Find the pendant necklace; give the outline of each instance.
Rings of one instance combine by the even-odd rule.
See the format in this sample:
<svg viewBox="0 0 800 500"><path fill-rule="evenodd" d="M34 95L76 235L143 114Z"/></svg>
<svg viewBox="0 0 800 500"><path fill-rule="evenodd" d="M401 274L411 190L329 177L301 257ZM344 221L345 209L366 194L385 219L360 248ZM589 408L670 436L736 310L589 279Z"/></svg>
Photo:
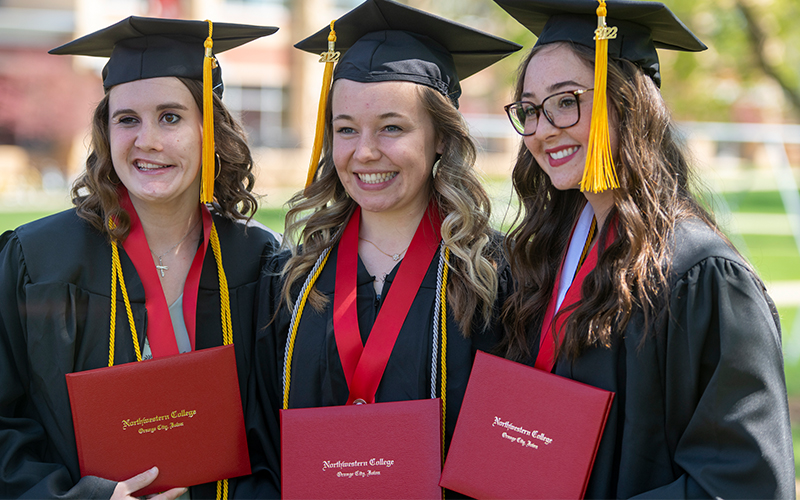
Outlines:
<svg viewBox="0 0 800 500"><path fill-rule="evenodd" d="M193 231L197 226L202 219L202 216L187 232L177 243L161 254L157 255L151 248L151 252L158 260L158 265L155 266L159 272L161 278L165 277L165 272L170 268L162 263L162 259L164 256L173 250L185 240Z"/></svg>
<svg viewBox="0 0 800 500"><path fill-rule="evenodd" d="M404 249L398 253L390 254L384 251L380 248L374 243L367 239L359 236L359 239L366 242L370 244L383 254L391 258L396 262L399 261L403 254L408 250L408 246Z"/></svg>

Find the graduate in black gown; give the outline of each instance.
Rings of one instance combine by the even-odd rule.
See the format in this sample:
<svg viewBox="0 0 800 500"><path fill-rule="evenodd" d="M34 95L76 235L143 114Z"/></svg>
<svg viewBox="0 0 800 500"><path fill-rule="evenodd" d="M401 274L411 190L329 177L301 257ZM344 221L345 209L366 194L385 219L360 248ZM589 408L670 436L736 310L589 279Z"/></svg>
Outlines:
<svg viewBox="0 0 800 500"><path fill-rule="evenodd" d="M271 260L261 280L256 352L256 383L262 408L247 412L250 423L257 424L264 450L277 462L279 431L276 417L285 393L287 409L343 405L355 402L390 402L441 397L446 400L445 424L448 442L455 424L476 349L491 350L498 340L495 318L497 298L504 293L506 278L500 240L489 224L490 202L474 170L475 147L456 107L460 93L459 81L520 48L515 44L387 0L368 0L335 22L335 51L341 52L325 110L322 158L306 189L292 198L286 220L287 240L298 245ZM341 360L340 352L356 350L390 327L400 328L383 373L374 380L376 392L363 395L348 387L354 359ZM318 55L328 49L329 26L295 46ZM400 309L400 319L380 324L403 297L412 299L408 307ZM406 287L401 282L416 270L421 270L421 282ZM281 385L285 357L291 364L290 383ZM338 321L334 313L341 305L349 316L352 322ZM336 343L341 333L352 333L353 346ZM353 292L357 296L349 310L338 302ZM424 252L415 251L415 234L420 235ZM441 387L442 364L447 369L446 390ZM293 311L304 303L303 313L292 323ZM442 275L449 275L442 302ZM293 336L293 349L286 351L288 337ZM310 287L303 286L309 276L316 277ZM444 325L439 316L445 306L447 311Z"/></svg>
<svg viewBox="0 0 800 500"><path fill-rule="evenodd" d="M246 396L253 335L253 306L259 270L280 243L267 228L248 221L247 214L254 212L252 160L243 131L219 100L222 88L219 69L213 70L213 134L203 131L203 46L209 32L209 22L131 17L52 51L58 54L78 54L111 57L103 72L106 94L94 112L92 143L85 170L73 187L74 208L5 233L0 241L0 483L0 498L124 498L153 481L159 472L152 469L123 482L89 476L81 478L65 374L108 366L111 347L114 365L223 345L223 297L228 296L241 393ZM272 33L278 28L214 23L214 51L220 52ZM216 483L190 488L190 498L216 497ZM201 161L202 142L212 138L209 161ZM141 386L133 397L144 398L160 388ZM173 498L185 490L176 487L158 497ZM201 178L211 182L201 196ZM112 281L112 265L117 266L118 281ZM112 327L116 331L112 346L109 340ZM227 287L220 288L221 278L227 278ZM228 491L236 490L232 479Z"/></svg>
<svg viewBox="0 0 800 500"><path fill-rule="evenodd" d="M495 0L499 5L540 37L520 69L514 103L506 107L515 130L524 136L513 174L514 186L522 202L522 221L508 233L509 261L518 287L503 313L509 332L505 340L506 356L554 373L616 393L587 488L586 498L795 498L792 445L778 315L759 277L723 235L692 194L693 172L659 90L661 78L656 47L692 51L706 48L662 3L606 0L607 18L591 0ZM598 43L593 39L600 15L607 19L598 34L616 36Z"/></svg>

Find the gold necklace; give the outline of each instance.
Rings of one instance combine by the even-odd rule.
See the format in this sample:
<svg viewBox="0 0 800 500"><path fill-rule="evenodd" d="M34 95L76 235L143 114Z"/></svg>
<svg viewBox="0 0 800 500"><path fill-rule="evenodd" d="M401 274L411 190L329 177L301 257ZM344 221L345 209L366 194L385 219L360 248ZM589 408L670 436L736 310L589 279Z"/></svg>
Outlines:
<svg viewBox="0 0 800 500"><path fill-rule="evenodd" d="M370 244L375 247L378 251L387 256L393 259L395 262L399 261L403 254L408 250L408 246L404 249L398 253L390 254L384 251L380 248L374 243L367 239L359 236L359 239L364 241Z"/></svg>
<svg viewBox="0 0 800 500"><path fill-rule="evenodd" d="M161 254L157 255L150 247L151 253L159 260L159 264L155 266L160 273L161 278L165 277L165 272L170 268L162 263L162 259L165 255L173 250L185 240L194 230L202 219L202 216L187 232L177 243Z"/></svg>

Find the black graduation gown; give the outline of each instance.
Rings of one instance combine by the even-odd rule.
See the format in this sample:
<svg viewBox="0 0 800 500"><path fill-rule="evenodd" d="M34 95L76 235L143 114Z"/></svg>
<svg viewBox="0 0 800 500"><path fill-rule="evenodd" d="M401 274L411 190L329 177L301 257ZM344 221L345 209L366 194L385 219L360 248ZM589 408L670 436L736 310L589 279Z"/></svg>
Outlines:
<svg viewBox="0 0 800 500"><path fill-rule="evenodd" d="M30 497L109 498L117 482L93 477L81 478L79 468L65 374L107 366L109 329L111 270L111 248L104 237L76 215L73 209L22 226L4 235L0 242L5 244L0 255L0 432L0 497ZM246 396L253 340L253 308L257 277L265 261L279 245L266 229L254 225L247 227L214 214L229 287L236 359L242 396ZM222 345L218 274L210 245L203 264L198 295L196 349ZM144 290L133 265L122 246L118 245L121 262L141 348L147 321ZM115 347L115 365L135 361L134 348L122 297L118 294ZM192 487L192 499L215 497L215 484ZM142 394L159 388L141 387Z"/></svg>
<svg viewBox="0 0 800 500"><path fill-rule="evenodd" d="M573 362L559 360L554 373L616 393L588 486L586 498L795 498L795 486L792 444L777 311L762 284L741 259L707 224L694 220L679 224L675 234L668 309L661 321L654 321L648 338L641 347L643 314L636 311L623 335L608 348L591 348Z"/></svg>
<svg viewBox="0 0 800 500"><path fill-rule="evenodd" d="M258 397L250 397L250 403L260 403L260 407L249 407L246 419L251 438L251 455L255 446L270 458L265 461L273 464L273 471L263 471L262 482L271 481L274 489L271 494L276 495L279 482L278 470L280 443L278 410L282 407L282 390L281 381L285 350L293 306L278 308L282 283L280 272L288 257L287 251L269 261L260 280L254 375L257 379L250 386L258 391ZM349 391L337 349L333 328L333 302L338 244L333 249L315 285L328 301L321 313L307 303L299 325L294 348L289 404L289 408L299 408L343 405L347 402ZM430 398L433 318L439 258L438 251L430 265L399 334L376 394L376 402L404 401ZM501 332L497 322L485 329L476 324L470 337L466 338L448 309L447 326L447 382L446 447L449 445L466 387L476 350L492 351L499 341ZM361 336L365 343L382 303L376 295L371 276L359 258L357 282L357 307ZM499 268L499 305L505 296L508 280L508 269L504 262ZM389 293L398 265L386 278L382 297ZM267 495L267 489L260 489L257 495ZM259 474L254 465L253 478L257 478ZM264 459L254 459L259 463L265 463Z"/></svg>

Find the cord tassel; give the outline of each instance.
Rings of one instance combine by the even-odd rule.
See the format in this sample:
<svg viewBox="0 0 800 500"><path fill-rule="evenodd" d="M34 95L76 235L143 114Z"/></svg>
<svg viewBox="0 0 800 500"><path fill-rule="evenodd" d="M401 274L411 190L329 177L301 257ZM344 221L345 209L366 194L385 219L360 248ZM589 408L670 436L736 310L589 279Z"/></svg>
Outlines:
<svg viewBox="0 0 800 500"><path fill-rule="evenodd" d="M609 128L607 96L608 39L616 38L617 27L609 28L606 24L606 17L607 13L605 1L599 0L600 5L597 9L598 21L598 27L595 33L596 46L594 88L594 95L589 142L585 169L581 184L581 191L590 191L595 193L619 187L611 152Z"/></svg>
<svg viewBox="0 0 800 500"><path fill-rule="evenodd" d="M334 63L338 61L340 53L335 51L336 34L334 30L334 21L330 22L330 32L328 36L328 51L320 54L320 61L325 63L322 86L318 108L315 137L305 187L308 188L314 180L321 154L325 124L325 109L332 79L333 69Z"/></svg>
<svg viewBox="0 0 800 500"><path fill-rule="evenodd" d="M203 64L203 133L201 184L201 196L200 201L204 203L214 202L215 161L214 123L213 110L212 69L216 68L217 64L212 52L213 44L212 36L213 24L208 19L209 33L204 43L205 53Z"/></svg>

